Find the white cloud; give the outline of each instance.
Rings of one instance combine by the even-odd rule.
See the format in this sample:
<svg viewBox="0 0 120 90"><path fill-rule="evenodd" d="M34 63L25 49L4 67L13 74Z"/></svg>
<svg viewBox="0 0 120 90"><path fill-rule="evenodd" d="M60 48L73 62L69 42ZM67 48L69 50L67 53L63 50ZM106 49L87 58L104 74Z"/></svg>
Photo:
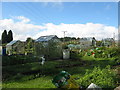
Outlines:
<svg viewBox="0 0 120 90"><path fill-rule="evenodd" d="M15 18L21 20L16 22L15 21L14 19L6 19L0 20L0 36L4 29L8 30L12 30L13 31L14 39L16 40L20 39L21 40L26 40L27 37L33 37L31 38L36 39L41 36L50 35L57 35L59 37L63 37L63 31L67 31L66 34L66 36L75 37L96 37L96 39L109 38L113 37L113 33L117 34L116 35L116 39L117 37L118 32L117 28L116 28L112 26L108 26L101 24L97 23L99 24L90 23L82 24L66 24L62 23L58 25L56 25L52 23L47 23L43 25L35 25L30 23L30 19L27 18L22 16L19 16Z"/></svg>
<svg viewBox="0 0 120 90"><path fill-rule="evenodd" d="M27 35L28 36L31 36L32 37L34 33L37 33L39 29L40 30L45 28L44 27L37 25L30 24L30 20L22 16L17 16L19 17L16 17L12 19L6 19L0 20L0 36L3 31L4 30L8 30L6 31L11 30L12 30L14 34L12 35L14 35L14 39L26 40ZM21 20L16 22L15 22L15 19Z"/></svg>
<svg viewBox="0 0 120 90"><path fill-rule="evenodd" d="M22 21L22 23L26 23L30 22L30 19L27 18L23 16L16 16L18 17L14 17L14 18Z"/></svg>
<svg viewBox="0 0 120 90"><path fill-rule="evenodd" d="M66 24L62 23L58 25L52 24L53 23L49 23L44 26L46 29L46 31L41 32L37 34L37 37L41 35L46 35L55 34L59 37L63 37L63 32L61 31L67 31L66 36L77 37L96 37L96 39L108 38L112 38L113 37L113 33L116 33L116 37L118 32L117 30L118 29L112 26L106 26L102 24L87 23L85 24Z"/></svg>

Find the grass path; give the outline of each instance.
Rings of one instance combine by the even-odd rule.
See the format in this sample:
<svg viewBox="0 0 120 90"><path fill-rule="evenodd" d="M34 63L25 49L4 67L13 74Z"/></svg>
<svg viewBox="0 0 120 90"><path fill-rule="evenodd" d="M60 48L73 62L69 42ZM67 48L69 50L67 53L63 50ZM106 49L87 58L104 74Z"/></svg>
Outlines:
<svg viewBox="0 0 120 90"><path fill-rule="evenodd" d="M37 78L33 80L25 81L19 82L21 81L16 82L12 81L14 82L10 81L12 82L3 83L3 88L9 88L7 87L12 88L54 88L56 87L52 84L51 79L52 81L52 77L47 76L45 77Z"/></svg>

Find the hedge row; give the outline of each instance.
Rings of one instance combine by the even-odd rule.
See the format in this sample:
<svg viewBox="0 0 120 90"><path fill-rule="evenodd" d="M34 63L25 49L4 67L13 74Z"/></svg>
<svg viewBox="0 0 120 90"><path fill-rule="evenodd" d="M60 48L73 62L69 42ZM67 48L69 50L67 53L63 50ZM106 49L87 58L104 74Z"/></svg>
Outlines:
<svg viewBox="0 0 120 90"><path fill-rule="evenodd" d="M10 65L24 64L26 63L37 62L40 60L39 57L36 57L28 55L15 55L11 56L2 56L2 64L3 66Z"/></svg>

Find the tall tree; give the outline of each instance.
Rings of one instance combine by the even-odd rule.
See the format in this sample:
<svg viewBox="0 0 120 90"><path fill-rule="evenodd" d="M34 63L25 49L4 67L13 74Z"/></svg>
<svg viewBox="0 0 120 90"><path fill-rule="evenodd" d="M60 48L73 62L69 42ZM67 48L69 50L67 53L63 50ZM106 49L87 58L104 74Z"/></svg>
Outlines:
<svg viewBox="0 0 120 90"><path fill-rule="evenodd" d="M2 44L3 44L7 43L8 39L7 41L7 31L5 29L4 32L2 34Z"/></svg>
<svg viewBox="0 0 120 90"><path fill-rule="evenodd" d="M13 39L13 34L11 30L8 32L7 39L8 37L7 42L7 43L11 42Z"/></svg>
<svg viewBox="0 0 120 90"><path fill-rule="evenodd" d="M28 37L26 41L25 50L27 53L33 53L34 45L34 40L32 38Z"/></svg>

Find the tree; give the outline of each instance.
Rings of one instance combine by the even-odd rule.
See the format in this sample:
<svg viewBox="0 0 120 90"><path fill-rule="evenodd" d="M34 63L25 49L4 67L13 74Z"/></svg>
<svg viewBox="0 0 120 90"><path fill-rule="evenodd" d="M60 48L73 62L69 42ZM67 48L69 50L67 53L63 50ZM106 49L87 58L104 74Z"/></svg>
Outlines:
<svg viewBox="0 0 120 90"><path fill-rule="evenodd" d="M79 36L77 39L78 40L80 40Z"/></svg>
<svg viewBox="0 0 120 90"><path fill-rule="evenodd" d="M96 40L94 36L92 39L92 46L94 46L95 48L96 44Z"/></svg>
<svg viewBox="0 0 120 90"><path fill-rule="evenodd" d="M33 53L34 45L34 40L32 38L28 37L26 41L25 47L25 51L28 53Z"/></svg>
<svg viewBox="0 0 120 90"><path fill-rule="evenodd" d="M103 45L102 44L102 41L96 41L96 45L99 46Z"/></svg>
<svg viewBox="0 0 120 90"><path fill-rule="evenodd" d="M8 40L7 35L7 31L5 29L4 32L2 34L2 44L8 43L6 42L8 41L7 38Z"/></svg>
<svg viewBox="0 0 120 90"><path fill-rule="evenodd" d="M7 43L11 42L13 39L13 34L11 30L8 32L7 39L8 37L7 42Z"/></svg>

